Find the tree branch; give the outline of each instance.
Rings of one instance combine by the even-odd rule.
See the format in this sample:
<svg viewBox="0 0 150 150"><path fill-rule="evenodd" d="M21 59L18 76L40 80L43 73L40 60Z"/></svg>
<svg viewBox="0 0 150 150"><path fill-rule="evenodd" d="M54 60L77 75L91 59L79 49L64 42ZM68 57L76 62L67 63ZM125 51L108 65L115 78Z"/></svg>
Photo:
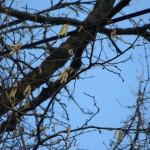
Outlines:
<svg viewBox="0 0 150 150"><path fill-rule="evenodd" d="M117 28L113 29L103 28L99 29L99 32L102 33L107 34L105 35L110 35L111 34L113 30L115 30L115 34L118 35L136 35L143 36L145 38L150 38L150 32L147 30L150 30L150 24L145 24L145 25L133 28L124 28L126 29L121 28Z"/></svg>
<svg viewBox="0 0 150 150"><path fill-rule="evenodd" d="M66 17L46 17L41 15L29 13L28 12L24 12L11 8L0 6L0 13L2 13L10 16L15 17L23 21L25 21L26 20L35 22L40 23L46 24L57 25L68 24L73 26L77 26L81 25L82 22L78 20ZM18 22L17 20L16 23Z"/></svg>
<svg viewBox="0 0 150 150"><path fill-rule="evenodd" d="M15 106L19 104L25 97L25 95L23 95L23 92L28 84L29 85L31 86L31 93L41 85L47 81L57 69L61 68L68 60L70 58L69 49L73 49L74 53L77 53L78 49L79 48L84 47L91 41L95 39L96 32L97 32L95 28L93 28L91 29L87 31L84 29L83 29L70 37L63 43L60 45L59 50L60 51L53 51L50 55L50 56L46 58L46 60L42 62L42 64L33 71L26 75L21 81L16 81L18 82L18 86L15 99L13 102L13 106ZM91 25L91 21L94 25L96 23L99 16L99 4L98 6L96 2L95 6L92 11L89 15L85 20L86 24L86 27L89 27ZM0 104L0 116L4 114L8 111L9 111L9 106L11 109L12 105L12 101L9 100L6 95L2 95L1 97ZM108 14L108 9L105 10L107 11L102 13L104 13ZM104 4L101 4L102 6L107 4L104 0ZM10 89L6 91L9 95L9 91L11 91L11 89ZM42 69L42 73L39 72L39 67L41 71ZM79 39L83 36L82 40Z"/></svg>

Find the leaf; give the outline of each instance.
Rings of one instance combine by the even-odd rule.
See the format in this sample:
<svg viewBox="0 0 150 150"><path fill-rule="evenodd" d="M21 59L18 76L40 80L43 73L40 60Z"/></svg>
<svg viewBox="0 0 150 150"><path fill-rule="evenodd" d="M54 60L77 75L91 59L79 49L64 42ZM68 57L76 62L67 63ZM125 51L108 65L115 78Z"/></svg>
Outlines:
<svg viewBox="0 0 150 150"><path fill-rule="evenodd" d="M64 24L61 29L59 33L60 37L61 36L67 35L68 31L68 24Z"/></svg>
<svg viewBox="0 0 150 150"><path fill-rule="evenodd" d="M11 92L10 91L9 97L15 98L16 93L17 91L18 83L16 82L13 86Z"/></svg>
<svg viewBox="0 0 150 150"><path fill-rule="evenodd" d="M29 83L23 92L24 96L29 96L31 92L31 85L30 87Z"/></svg>
<svg viewBox="0 0 150 150"><path fill-rule="evenodd" d="M15 52L19 51L21 49L22 45L23 44L20 43L12 45L11 49L13 50L8 54L11 55Z"/></svg>
<svg viewBox="0 0 150 150"><path fill-rule="evenodd" d="M73 49L69 49L68 52L72 57L73 54Z"/></svg>
<svg viewBox="0 0 150 150"><path fill-rule="evenodd" d="M68 72L67 71L63 71L65 72L61 74L60 77L60 83L65 83L67 81L68 77Z"/></svg>
<svg viewBox="0 0 150 150"><path fill-rule="evenodd" d="M116 33L117 31L116 30L112 30L110 34L111 38L115 38L116 37Z"/></svg>
<svg viewBox="0 0 150 150"><path fill-rule="evenodd" d="M117 140L117 144L118 144L123 140L124 136L124 132L122 130L118 130L120 131L117 131L117 137L116 135Z"/></svg>
<svg viewBox="0 0 150 150"><path fill-rule="evenodd" d="M71 132L71 128L69 128L71 127L67 128L67 138L69 138Z"/></svg>

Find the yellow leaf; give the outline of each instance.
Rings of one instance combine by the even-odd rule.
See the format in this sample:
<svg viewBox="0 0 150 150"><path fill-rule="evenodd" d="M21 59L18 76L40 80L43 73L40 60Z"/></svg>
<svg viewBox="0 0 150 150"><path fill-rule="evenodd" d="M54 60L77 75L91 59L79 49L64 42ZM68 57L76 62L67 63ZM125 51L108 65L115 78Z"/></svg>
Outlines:
<svg viewBox="0 0 150 150"><path fill-rule="evenodd" d="M61 36L67 35L68 29L68 25L66 24L64 24L61 29L59 33L60 37Z"/></svg>
<svg viewBox="0 0 150 150"><path fill-rule="evenodd" d="M29 83L23 92L24 96L29 96L31 92L31 85L30 87Z"/></svg>
<svg viewBox="0 0 150 150"><path fill-rule="evenodd" d="M60 77L60 83L65 83L67 81L68 77L68 72L67 71L63 71L65 72L61 74Z"/></svg>
<svg viewBox="0 0 150 150"><path fill-rule="evenodd" d="M17 90L17 85L18 87L17 81L13 86L9 96L15 98L15 97Z"/></svg>
<svg viewBox="0 0 150 150"><path fill-rule="evenodd" d="M11 55L15 52L19 51L21 49L22 45L23 44L20 43L12 45L11 49L13 50L8 54Z"/></svg>

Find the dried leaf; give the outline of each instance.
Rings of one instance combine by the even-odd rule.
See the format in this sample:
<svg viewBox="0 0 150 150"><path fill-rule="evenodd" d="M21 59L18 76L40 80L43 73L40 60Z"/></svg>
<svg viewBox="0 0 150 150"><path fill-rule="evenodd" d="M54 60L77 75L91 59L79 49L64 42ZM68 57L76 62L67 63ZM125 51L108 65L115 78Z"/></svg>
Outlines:
<svg viewBox="0 0 150 150"><path fill-rule="evenodd" d="M9 97L15 98L16 93L17 91L18 83L16 82L13 86L11 92L10 91Z"/></svg>
<svg viewBox="0 0 150 150"><path fill-rule="evenodd" d="M59 33L60 37L61 36L67 35L68 31L68 24L64 24L61 29Z"/></svg>
<svg viewBox="0 0 150 150"><path fill-rule="evenodd" d="M72 57L73 54L73 49L69 49L68 52Z"/></svg>
<svg viewBox="0 0 150 150"><path fill-rule="evenodd" d="M15 52L19 51L21 49L22 45L23 44L20 43L12 45L11 49L13 50L8 54L11 55Z"/></svg>
<svg viewBox="0 0 150 150"><path fill-rule="evenodd" d="M124 132L122 130L118 130L120 131L117 131L117 137L116 135L117 140L117 144L118 144L122 141L124 136Z"/></svg>
<svg viewBox="0 0 150 150"><path fill-rule="evenodd" d="M116 33L117 31L116 30L112 30L110 34L111 38L115 38L116 37Z"/></svg>
<svg viewBox="0 0 150 150"><path fill-rule="evenodd" d="M69 72L65 71L60 75L60 83L65 83L67 81L68 77L68 73Z"/></svg>
<svg viewBox="0 0 150 150"><path fill-rule="evenodd" d="M24 96L29 96L31 92L31 85L30 87L29 83L23 92Z"/></svg>
<svg viewBox="0 0 150 150"><path fill-rule="evenodd" d="M68 139L71 133L71 128L69 128L71 127L67 128L67 137Z"/></svg>

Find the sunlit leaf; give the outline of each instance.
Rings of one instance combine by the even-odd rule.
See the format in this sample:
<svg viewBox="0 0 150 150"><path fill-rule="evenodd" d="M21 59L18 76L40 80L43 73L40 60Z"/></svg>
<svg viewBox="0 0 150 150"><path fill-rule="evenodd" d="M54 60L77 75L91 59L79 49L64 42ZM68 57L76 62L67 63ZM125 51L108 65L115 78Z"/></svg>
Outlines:
<svg viewBox="0 0 150 150"><path fill-rule="evenodd" d="M59 33L60 37L61 36L67 35L68 31L68 25L66 24L64 24L61 29Z"/></svg>
<svg viewBox="0 0 150 150"><path fill-rule="evenodd" d="M65 71L60 75L60 83L65 83L67 81L68 77L68 73L69 72Z"/></svg>
<svg viewBox="0 0 150 150"><path fill-rule="evenodd" d="M29 96L31 92L31 86L28 84L24 91L23 90L23 94L26 96Z"/></svg>
<svg viewBox="0 0 150 150"><path fill-rule="evenodd" d="M11 50L12 51L8 54L11 55L15 52L19 51L21 49L22 45L23 44L20 43L12 45Z"/></svg>

